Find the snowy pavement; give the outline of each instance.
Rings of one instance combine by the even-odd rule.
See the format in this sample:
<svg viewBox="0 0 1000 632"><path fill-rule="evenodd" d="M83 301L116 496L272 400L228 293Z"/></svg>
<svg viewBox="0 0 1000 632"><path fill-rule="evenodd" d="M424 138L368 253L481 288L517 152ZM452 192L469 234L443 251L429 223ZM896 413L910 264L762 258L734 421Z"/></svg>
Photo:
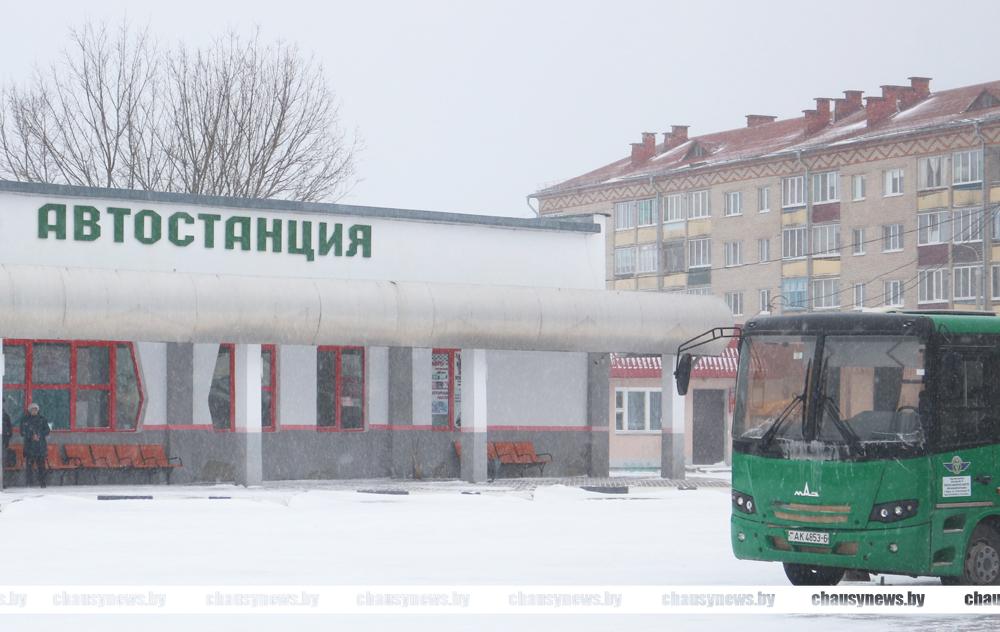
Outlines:
<svg viewBox="0 0 1000 632"><path fill-rule="evenodd" d="M309 481L247 489L233 486L161 487L89 487L7 490L0 498L0 584L111 584L466 585L788 585L779 564L735 561L729 546L729 487L712 480L693 490L629 485L629 494L597 493L563 485L524 485L524 481L485 484L376 481L322 484ZM342 629L536 629L609 630L716 629L734 616L608 617L528 617L385 616L338 618ZM800 624L820 629L982 629L982 618L796 617ZM66 617L15 617L0 615L0 629L55 629ZM212 629L272 629L253 617L212 617ZM134 629L141 618L123 615L103 618L100 629ZM170 629L201 629L198 618L170 617ZM763 628L788 619L756 615L740 623ZM889 577L887 583L937 585L935 580ZM98 495L154 496L152 500L98 500ZM316 617L303 617L294 624L299 628L318 623ZM406 490L410 494L362 493L357 490Z"/></svg>

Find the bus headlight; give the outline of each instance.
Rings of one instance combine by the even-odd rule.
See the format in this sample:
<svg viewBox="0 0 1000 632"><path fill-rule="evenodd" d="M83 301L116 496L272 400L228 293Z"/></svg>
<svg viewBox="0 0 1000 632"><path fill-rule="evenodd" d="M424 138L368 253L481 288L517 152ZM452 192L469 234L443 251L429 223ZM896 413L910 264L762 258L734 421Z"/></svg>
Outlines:
<svg viewBox="0 0 1000 632"><path fill-rule="evenodd" d="M735 491L732 491L732 500L734 509L743 513L750 514L755 514L756 506L752 496Z"/></svg>
<svg viewBox="0 0 1000 632"><path fill-rule="evenodd" d="M917 500L904 500L885 503L881 503L874 505L869 518L871 520L885 523L889 523L905 519L916 515L918 508L918 504Z"/></svg>

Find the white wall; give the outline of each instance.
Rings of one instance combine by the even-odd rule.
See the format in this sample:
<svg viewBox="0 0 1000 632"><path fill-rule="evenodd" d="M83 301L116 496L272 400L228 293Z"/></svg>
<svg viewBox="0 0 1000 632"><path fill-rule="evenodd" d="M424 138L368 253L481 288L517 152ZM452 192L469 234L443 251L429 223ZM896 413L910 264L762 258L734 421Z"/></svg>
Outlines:
<svg viewBox="0 0 1000 632"><path fill-rule="evenodd" d="M413 413L412 425L432 426L431 370L432 358L432 350L425 348L413 348L412 353L412 383L413 393L412 397Z"/></svg>
<svg viewBox="0 0 1000 632"><path fill-rule="evenodd" d="M581 353L494 351L487 353L488 380L487 384L489 425L560 426L587 426L587 354Z"/></svg>
<svg viewBox="0 0 1000 632"><path fill-rule="evenodd" d="M385 425L389 423L388 414L388 347L368 347L366 351L366 410L367 416L366 425Z"/></svg>
<svg viewBox="0 0 1000 632"><path fill-rule="evenodd" d="M278 423L290 425L316 425L317 375L317 347L297 345L284 345L278 347Z"/></svg>
<svg viewBox="0 0 1000 632"><path fill-rule="evenodd" d="M142 425L147 426L161 425L173 422L166 417L167 383L166 356L166 344L160 343L137 342L134 346L141 379L144 399L142 419Z"/></svg>
<svg viewBox="0 0 1000 632"><path fill-rule="evenodd" d="M591 233L365 217L361 216L252 210L154 202L0 192L0 242L6 263L19 264L133 270L145 270L291 277L413 281L599 289L604 287L604 233ZM312 246L318 248L318 222L343 223L345 252L348 242L347 227L357 224L371 225L371 258L326 255L309 262L304 256L287 252L287 220L312 222ZM225 219L234 216L252 217L251 237L255 236L257 217L286 220L281 252L257 252L254 237L249 251L225 249ZM219 214L222 218L215 226L215 246L209 250L204 244L204 223L197 219L193 225L182 225L182 236L195 237L189 246L176 246L168 240L167 217L176 212ZM49 202L67 206L67 239L38 238L38 209ZM94 241L73 241L73 205L92 206L100 212L101 235ZM148 208L162 217L162 237L155 244L143 245L134 238L134 214ZM105 212L108 207L131 208L133 214L124 220L124 242L114 243L114 220Z"/></svg>

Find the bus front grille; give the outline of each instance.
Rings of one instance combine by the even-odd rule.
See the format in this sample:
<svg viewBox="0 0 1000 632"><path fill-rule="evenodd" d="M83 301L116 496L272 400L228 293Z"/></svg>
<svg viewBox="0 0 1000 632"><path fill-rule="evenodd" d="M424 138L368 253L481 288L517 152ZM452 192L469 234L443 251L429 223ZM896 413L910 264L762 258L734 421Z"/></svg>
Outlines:
<svg viewBox="0 0 1000 632"><path fill-rule="evenodd" d="M800 503L775 503L774 517L779 519L797 523L812 524L826 524L830 525L843 524L848 522L851 509L851 505L812 505Z"/></svg>

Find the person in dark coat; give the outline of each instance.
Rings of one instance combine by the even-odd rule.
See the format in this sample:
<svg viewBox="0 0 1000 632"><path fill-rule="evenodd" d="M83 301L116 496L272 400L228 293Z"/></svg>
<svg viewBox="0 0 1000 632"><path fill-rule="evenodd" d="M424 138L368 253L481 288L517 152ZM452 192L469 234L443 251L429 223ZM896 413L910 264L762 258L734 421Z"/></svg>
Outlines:
<svg viewBox="0 0 1000 632"><path fill-rule="evenodd" d="M33 403L28 406L28 411L20 421L20 432L23 440L26 465L27 485L31 486L33 482L33 472L37 468L41 487L46 487L46 474L47 437L51 431L48 422L40 413L40 408L37 403Z"/></svg>

